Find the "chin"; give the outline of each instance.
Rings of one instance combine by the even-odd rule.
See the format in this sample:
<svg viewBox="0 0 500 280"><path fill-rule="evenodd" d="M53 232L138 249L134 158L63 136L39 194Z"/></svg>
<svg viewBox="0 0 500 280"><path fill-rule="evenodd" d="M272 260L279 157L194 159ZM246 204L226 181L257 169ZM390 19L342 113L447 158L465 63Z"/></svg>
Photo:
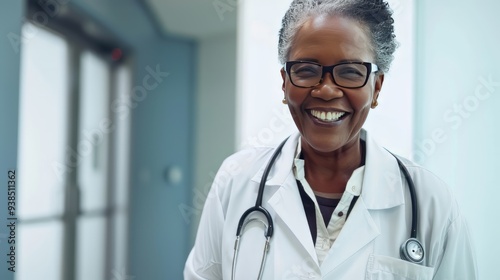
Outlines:
<svg viewBox="0 0 500 280"><path fill-rule="evenodd" d="M325 153L333 152L340 149L347 144L347 141L345 141L339 137L337 136L330 136L332 135L326 136L328 135L318 136L315 135L310 137L306 137L302 136L302 140L306 142L302 144L306 144L309 146L314 150L318 152Z"/></svg>

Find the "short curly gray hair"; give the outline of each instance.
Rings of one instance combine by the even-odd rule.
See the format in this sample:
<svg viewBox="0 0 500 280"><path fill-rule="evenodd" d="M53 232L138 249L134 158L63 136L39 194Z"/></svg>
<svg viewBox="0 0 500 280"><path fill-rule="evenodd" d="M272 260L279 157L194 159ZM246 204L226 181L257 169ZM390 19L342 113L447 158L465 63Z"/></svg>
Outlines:
<svg viewBox="0 0 500 280"><path fill-rule="evenodd" d="M279 58L281 64L285 64L288 58L296 33L308 19L322 15L337 15L353 19L359 22L366 28L371 39L372 50L375 56L375 62L383 73L387 72L394 57L393 55L397 45L395 38L392 13L388 3L383 0L294 0L291 4L282 21L282 26L279 35L279 42L278 46Z"/></svg>

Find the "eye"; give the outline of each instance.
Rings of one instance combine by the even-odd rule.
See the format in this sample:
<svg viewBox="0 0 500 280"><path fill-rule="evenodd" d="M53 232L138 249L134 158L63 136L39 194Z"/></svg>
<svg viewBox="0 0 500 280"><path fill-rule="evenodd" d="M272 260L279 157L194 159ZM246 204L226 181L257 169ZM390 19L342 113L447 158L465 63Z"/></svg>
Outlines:
<svg viewBox="0 0 500 280"><path fill-rule="evenodd" d="M364 79L366 75L366 68L362 65L341 65L336 68L335 71L336 76L342 79L347 79L351 80Z"/></svg>
<svg viewBox="0 0 500 280"><path fill-rule="evenodd" d="M305 63L299 63L301 64L296 64L292 66L291 71L292 75L301 78L316 77L321 74L321 67L317 65Z"/></svg>
<svg viewBox="0 0 500 280"><path fill-rule="evenodd" d="M363 76L363 74L357 69L353 67L346 67L342 69L337 74L350 76L354 77L358 76Z"/></svg>

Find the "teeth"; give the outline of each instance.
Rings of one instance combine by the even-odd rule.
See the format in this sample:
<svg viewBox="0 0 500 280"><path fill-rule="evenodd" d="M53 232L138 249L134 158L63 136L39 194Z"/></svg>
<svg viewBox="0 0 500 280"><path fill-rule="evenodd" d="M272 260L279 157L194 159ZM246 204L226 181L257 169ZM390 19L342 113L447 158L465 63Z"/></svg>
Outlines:
<svg viewBox="0 0 500 280"><path fill-rule="evenodd" d="M315 110L311 110L311 114L315 117L323 121L331 122L336 121L346 113L342 112L324 112Z"/></svg>

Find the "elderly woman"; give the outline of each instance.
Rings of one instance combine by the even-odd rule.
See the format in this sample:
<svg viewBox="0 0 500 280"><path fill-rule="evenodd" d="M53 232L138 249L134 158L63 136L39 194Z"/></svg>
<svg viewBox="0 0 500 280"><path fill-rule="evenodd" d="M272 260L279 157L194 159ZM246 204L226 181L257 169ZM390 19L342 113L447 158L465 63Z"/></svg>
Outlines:
<svg viewBox="0 0 500 280"><path fill-rule="evenodd" d="M280 148L257 148L241 151L228 158L222 165L208 196L202 216L195 245L188 258L185 269L185 279L468 279L476 279L477 272L473 250L465 222L447 186L429 171L405 159L399 159L376 144L362 128L370 110L375 108L396 47L392 15L387 3L381 0L294 0L283 19L279 39L279 54L283 67L281 71L284 96L283 103L287 104L299 132L286 140ZM235 244L236 232L240 236Z"/></svg>

